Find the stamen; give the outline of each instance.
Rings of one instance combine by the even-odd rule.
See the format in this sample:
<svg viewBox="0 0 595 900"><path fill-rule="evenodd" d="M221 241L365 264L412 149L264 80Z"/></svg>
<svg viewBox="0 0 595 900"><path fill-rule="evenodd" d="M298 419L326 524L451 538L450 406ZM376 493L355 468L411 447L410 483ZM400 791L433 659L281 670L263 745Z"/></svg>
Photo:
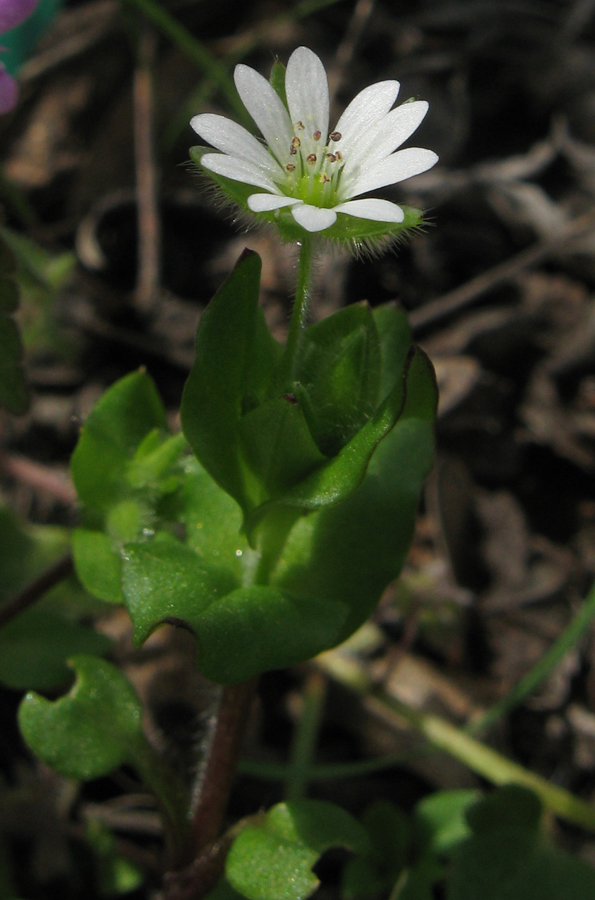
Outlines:
<svg viewBox="0 0 595 900"><path fill-rule="evenodd" d="M307 156L307 160L308 164L313 165L317 162L317 158L316 154L312 153Z"/></svg>
<svg viewBox="0 0 595 900"><path fill-rule="evenodd" d="M322 173L319 178L319 182L322 184L330 182L330 178L329 177L326 173Z"/></svg>
<svg viewBox="0 0 595 900"><path fill-rule="evenodd" d="M313 133L313 138L316 142L317 141L320 139L321 135L321 131L319 130L318 130Z"/></svg>
<svg viewBox="0 0 595 900"><path fill-rule="evenodd" d="M296 136L295 135L292 139L291 143L292 147L296 149L300 147L301 143L300 139Z"/></svg>
<svg viewBox="0 0 595 900"><path fill-rule="evenodd" d="M305 127L301 120L296 123L295 128L297 130L301 130L302 132L305 128Z"/></svg>
<svg viewBox="0 0 595 900"><path fill-rule="evenodd" d="M287 171L293 172L296 168L295 164L291 163L287 163L286 166Z"/></svg>
<svg viewBox="0 0 595 900"><path fill-rule="evenodd" d="M341 161L343 159L341 151L337 150L335 154L336 160Z"/></svg>
<svg viewBox="0 0 595 900"><path fill-rule="evenodd" d="M331 140L335 142L338 142L341 138L342 137L341 133L337 131L334 131L329 134L329 140Z"/></svg>
<svg viewBox="0 0 595 900"><path fill-rule="evenodd" d="M325 158L331 162L335 162L338 158L337 154L333 153L327 153Z"/></svg>

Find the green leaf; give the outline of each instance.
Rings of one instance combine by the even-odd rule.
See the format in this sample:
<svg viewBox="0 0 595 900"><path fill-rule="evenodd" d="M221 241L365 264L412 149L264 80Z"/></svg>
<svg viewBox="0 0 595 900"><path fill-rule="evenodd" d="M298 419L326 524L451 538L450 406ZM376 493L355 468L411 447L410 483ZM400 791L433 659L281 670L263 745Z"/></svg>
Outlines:
<svg viewBox="0 0 595 900"><path fill-rule="evenodd" d="M580 860L548 844L540 835L539 826L541 807L539 799L528 790L513 785L497 790L469 809L468 819L474 833L460 845L453 857L452 874L447 887L447 900L569 900L588 900L595 895L595 869Z"/></svg>
<svg viewBox="0 0 595 900"><path fill-rule="evenodd" d="M261 262L256 253L245 251L231 275L217 293L201 317L197 333L195 362L184 390L181 412L184 433L199 460L212 477L246 510L252 508L262 489L257 476L249 472L240 450L240 421L248 402L253 408L268 399L281 349L270 335L258 302Z"/></svg>
<svg viewBox="0 0 595 900"><path fill-rule="evenodd" d="M95 597L110 603L123 603L123 598L121 587L121 560L120 555L114 548L111 538L102 532L78 528L72 533L72 548L77 574L85 588Z"/></svg>
<svg viewBox="0 0 595 900"><path fill-rule="evenodd" d="M371 310L365 302L349 306L307 328L303 335L296 370L296 380L308 399L308 405L304 408L313 437L321 451L328 456L334 456L376 411L380 378L380 349L378 333Z"/></svg>
<svg viewBox="0 0 595 900"><path fill-rule="evenodd" d="M278 804L265 814L260 825L246 827L234 842L226 861L226 876L230 884L249 900L301 900L311 895L320 882L311 870L324 851L332 847L342 847L364 853L369 849L368 837L360 824L344 810L332 804L321 801L304 800Z"/></svg>
<svg viewBox="0 0 595 900"><path fill-rule="evenodd" d="M268 400L242 418L240 425L241 442L244 458L259 477L263 492L255 499L258 504L282 495L327 460L316 446L301 409L288 398Z"/></svg>
<svg viewBox="0 0 595 900"><path fill-rule="evenodd" d="M379 395L381 401L385 399L393 389L397 379L405 369L412 339L411 330L406 313L394 303L388 303L377 307L373 311L373 316L379 337L381 364Z"/></svg>
<svg viewBox="0 0 595 900"><path fill-rule="evenodd" d="M424 798L416 805L414 818L418 842L437 854L446 853L470 835L471 831L465 814L481 797L480 791L462 789L435 792Z"/></svg>
<svg viewBox="0 0 595 900"><path fill-rule="evenodd" d="M116 667L102 660L86 656L75 656L69 660L77 675L76 681L70 693L53 702L33 693L27 693L19 708L18 719L23 737L31 749L47 764L66 777L89 779L104 775L125 763L134 765L145 740L142 730L142 708L139 698L126 678Z"/></svg>
<svg viewBox="0 0 595 900"><path fill-rule="evenodd" d="M405 865L409 843L409 824L404 814L388 801L377 801L367 808L362 818L362 823L370 838L370 848L366 854L357 855L347 863L342 875L341 896L344 900L369 900L387 893L392 887Z"/></svg>
<svg viewBox="0 0 595 900"><path fill-rule="evenodd" d="M69 671L65 660L73 654L80 653L103 655L111 649L112 641L104 635L70 621L63 616L34 607L24 612L0 630L0 683L16 690L48 690L61 686L69 677Z"/></svg>
<svg viewBox="0 0 595 900"><path fill-rule="evenodd" d="M104 512L128 490L127 471L141 441L155 429L165 430L167 426L165 411L152 380L143 369L121 379L104 394L93 409L85 423L71 461L73 479L80 498L87 507Z"/></svg>
<svg viewBox="0 0 595 900"><path fill-rule="evenodd" d="M403 411L396 424L374 450L361 486L338 504L300 519L293 530L272 579L272 583L299 596L339 600L347 604L351 611L343 626L342 639L346 639L370 614L387 585L399 574L410 544L421 486L433 462L433 426L437 397L435 378L431 364L418 349L409 369L407 384L407 397ZM370 427L373 419L362 430Z"/></svg>
<svg viewBox="0 0 595 900"><path fill-rule="evenodd" d="M230 570L202 562L195 551L173 540L133 545L125 549L123 568L123 588L127 604L135 629L135 643L141 643L162 622L182 622L194 632L197 642L197 667L207 678L223 684L239 682L268 669L281 668L308 659L336 642L346 611L341 603L296 598L267 586L241 587Z"/></svg>

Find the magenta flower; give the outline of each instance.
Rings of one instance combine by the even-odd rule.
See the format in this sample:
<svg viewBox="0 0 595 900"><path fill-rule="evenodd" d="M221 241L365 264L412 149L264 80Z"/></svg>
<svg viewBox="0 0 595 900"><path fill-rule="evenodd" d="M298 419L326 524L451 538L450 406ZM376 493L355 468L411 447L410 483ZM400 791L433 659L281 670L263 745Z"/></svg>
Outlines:
<svg viewBox="0 0 595 900"><path fill-rule="evenodd" d="M0 35L14 28L28 18L37 6L38 0L0 0ZM0 62L0 114L6 113L13 109L18 99L18 86L14 79L9 75Z"/></svg>

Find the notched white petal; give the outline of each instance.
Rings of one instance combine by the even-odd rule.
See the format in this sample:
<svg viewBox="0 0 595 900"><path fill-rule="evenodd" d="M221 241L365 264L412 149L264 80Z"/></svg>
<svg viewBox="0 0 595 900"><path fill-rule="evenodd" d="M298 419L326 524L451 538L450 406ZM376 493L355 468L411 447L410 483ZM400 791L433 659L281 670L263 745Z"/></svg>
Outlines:
<svg viewBox="0 0 595 900"><path fill-rule="evenodd" d="M245 160L241 160L221 153L204 154L200 161L203 166L210 171L236 181L262 188L274 194L280 193L274 182L263 173L262 169Z"/></svg>
<svg viewBox="0 0 595 900"><path fill-rule="evenodd" d="M334 211L338 213L342 213L360 218L382 222L391 223L401 223L404 219L404 212L398 205L386 200L373 198L352 200L334 207Z"/></svg>
<svg viewBox="0 0 595 900"><path fill-rule="evenodd" d="M323 142L327 138L329 120L329 92L327 76L323 65L318 56L306 47L299 47L291 55L287 64L285 88L291 120L294 126L300 121L303 125L306 138L310 138L315 132L320 132Z"/></svg>
<svg viewBox="0 0 595 900"><path fill-rule="evenodd" d="M225 117L213 114L202 114L194 117L190 123L193 129L205 140L215 148L231 156L248 161L270 172L271 176L279 172L279 168L275 161L259 141L242 126Z"/></svg>
<svg viewBox="0 0 595 900"><path fill-rule="evenodd" d="M304 203L300 199L283 196L279 196L268 194L254 194L249 196L247 201L249 209L255 213L271 211L285 207Z"/></svg>
<svg viewBox="0 0 595 900"><path fill-rule="evenodd" d="M438 160L437 154L430 150L419 148L410 148L398 151L387 158L369 168L363 168L360 175L349 187L349 197L354 197L385 186L397 183L426 171L432 167Z"/></svg>
<svg viewBox="0 0 595 900"><path fill-rule="evenodd" d="M240 63L234 70L234 79L238 92L243 103L264 137L269 147L278 160L283 164L289 159L289 149L293 133L288 113L277 93L266 79L252 68Z"/></svg>
<svg viewBox="0 0 595 900"><path fill-rule="evenodd" d="M420 125L428 110L428 103L424 101L414 101L400 106L392 110L379 122L364 135L348 156L345 167L345 176L351 175L351 173L380 161L390 155L408 139Z"/></svg>
<svg viewBox="0 0 595 900"><path fill-rule="evenodd" d="M296 222L306 230L313 233L321 231L333 225L337 217L334 210L307 205L297 205L290 210Z"/></svg>
<svg viewBox="0 0 595 900"><path fill-rule="evenodd" d="M397 97L400 85L398 81L382 81L364 88L349 104L341 116L335 128L342 136L340 146L346 150L353 147L367 131L386 115L393 105Z"/></svg>

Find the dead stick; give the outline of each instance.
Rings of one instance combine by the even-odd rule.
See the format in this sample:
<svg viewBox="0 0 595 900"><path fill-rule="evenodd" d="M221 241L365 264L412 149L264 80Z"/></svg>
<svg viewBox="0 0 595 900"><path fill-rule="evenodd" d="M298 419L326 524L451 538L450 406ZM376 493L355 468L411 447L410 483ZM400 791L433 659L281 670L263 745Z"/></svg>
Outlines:
<svg viewBox="0 0 595 900"><path fill-rule="evenodd" d="M133 88L134 106L134 139L136 170L138 225L138 275L136 291L136 303L139 310L146 315L154 310L158 297L160 274L160 248L161 240L158 204L158 179L154 155L153 121L154 117L154 97L152 77L152 66L155 57L156 41L154 33L144 26L138 44L138 56Z"/></svg>
<svg viewBox="0 0 595 900"><path fill-rule="evenodd" d="M18 594L0 608L0 627L5 625L19 614L23 612L39 599L51 588L71 575L74 570L73 560L71 554L60 559L57 563L28 585Z"/></svg>
<svg viewBox="0 0 595 900"><path fill-rule="evenodd" d="M533 245L437 299L411 312L408 319L415 333L427 326L435 324L448 316L465 308L489 290L510 280L526 269L536 265L562 249L568 250L569 243L574 239L585 236L593 229L595 221L591 213L579 218L556 239L550 239Z"/></svg>

